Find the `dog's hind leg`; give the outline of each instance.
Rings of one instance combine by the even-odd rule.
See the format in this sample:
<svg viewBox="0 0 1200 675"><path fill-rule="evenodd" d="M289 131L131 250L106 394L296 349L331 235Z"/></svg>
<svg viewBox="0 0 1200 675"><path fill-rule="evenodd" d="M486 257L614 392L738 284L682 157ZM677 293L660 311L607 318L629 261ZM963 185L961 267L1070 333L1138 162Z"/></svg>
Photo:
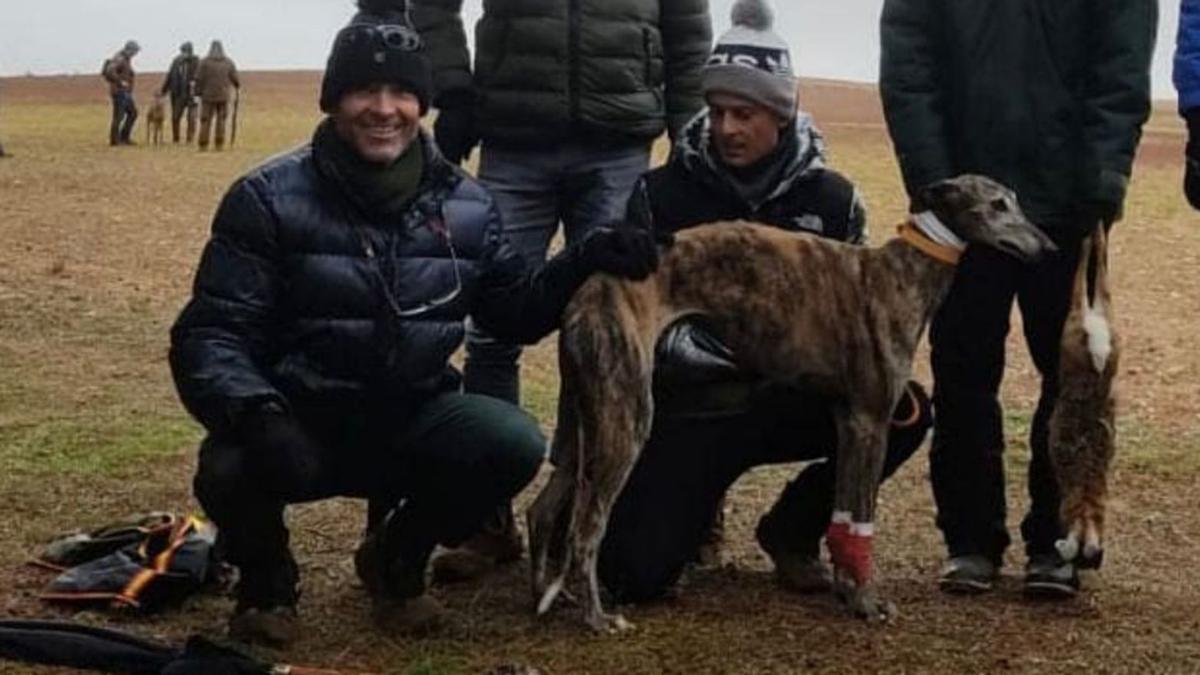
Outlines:
<svg viewBox="0 0 1200 675"><path fill-rule="evenodd" d="M548 611L559 594L564 591L567 574L571 563L571 552L568 542L573 512L575 462L571 461L569 466L558 466L528 512L527 519L530 541L531 569L531 588L536 614L541 615Z"/></svg>
<svg viewBox="0 0 1200 675"><path fill-rule="evenodd" d="M536 613L540 615L548 611L556 597L563 591L571 561L568 540L574 508L575 486L580 445L577 401L572 368L566 358L560 363L561 381L557 423L552 446L551 461L555 468L548 482L529 509L527 516L531 562L531 588Z"/></svg>
<svg viewBox="0 0 1200 675"><path fill-rule="evenodd" d="M617 320L594 326L581 337L579 363L607 363L607 375L579 381L580 453L576 476L572 538L573 578L584 585L582 607L585 623L601 633L621 631L632 627L621 615L606 613L602 606L598 576L598 558L611 510L626 482L649 433L652 416L651 380L654 342L651 336L639 335L635 317L630 313L615 312Z"/></svg>
<svg viewBox="0 0 1200 675"><path fill-rule="evenodd" d="M603 454L591 457L580 468L573 515L574 535L573 567L577 579L584 584L583 603L584 620L593 629L602 632L618 632L632 627L620 614L607 614L602 606L598 576L598 558L611 510L635 464L642 439L633 429L629 419L618 410L610 408L613 417L597 425L600 432L590 440L606 450Z"/></svg>

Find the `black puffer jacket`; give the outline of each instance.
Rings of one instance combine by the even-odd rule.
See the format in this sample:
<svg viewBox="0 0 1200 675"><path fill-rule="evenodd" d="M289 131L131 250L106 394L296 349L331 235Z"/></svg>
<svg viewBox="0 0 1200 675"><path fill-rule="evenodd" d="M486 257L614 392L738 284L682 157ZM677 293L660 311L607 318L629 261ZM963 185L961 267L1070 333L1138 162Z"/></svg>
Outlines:
<svg viewBox="0 0 1200 675"><path fill-rule="evenodd" d="M526 146L549 146L577 134L604 142L650 141L669 128L673 135L703 105L699 73L708 56L712 39L708 0L483 0L483 15L476 28L474 73L471 68L461 17L462 0L412 0L413 19L425 39L434 68L439 108L448 97L474 95L479 129L484 143Z"/></svg>
<svg viewBox="0 0 1200 675"><path fill-rule="evenodd" d="M673 232L715 221L742 219L858 244L866 239L865 208L854 185L842 175L824 166L824 141L805 113L796 118L793 137L785 139L777 178L765 198L752 203L738 191L727 169L716 159L711 148L708 116L705 111L689 123L668 164L644 175L637 185L628 205L628 220L641 227ZM664 334L656 348L655 382L657 414L692 417L720 416L742 412L750 406L754 390L767 384L762 374L743 371L736 365L737 357L721 341L704 318L692 316L674 323Z"/></svg>
<svg viewBox="0 0 1200 675"><path fill-rule="evenodd" d="M160 89L162 95L169 94L173 102L177 104L181 102L188 102L189 98L195 94L195 82L200 60L197 56L189 54L180 54L174 58L165 77Z"/></svg>
<svg viewBox="0 0 1200 675"><path fill-rule="evenodd" d="M1142 125L1150 113L1150 66L1156 33L1158 2L1147 0L885 0L882 12L880 90L886 119L910 196L930 183L962 173L983 173L1015 189L1025 213L1036 223L1048 229L1074 226L1086 201L1121 209Z"/></svg>
<svg viewBox="0 0 1200 675"><path fill-rule="evenodd" d="M589 272L571 248L532 275L502 238L500 217L491 196L470 177L445 162L428 139L422 136L426 161L418 196L399 219L389 220L364 212L334 167L309 145L270 161L236 182L221 203L195 279L194 294L171 331L170 362L178 391L187 409L210 430L225 428L243 411L272 399L285 406L295 397L357 401L391 396L402 402L457 386L457 374L447 362L464 337L463 319L470 314L496 336L518 342L533 342L556 328L565 304ZM381 287L385 279L402 318L397 317ZM366 241L378 264L368 258Z"/></svg>
<svg viewBox="0 0 1200 675"><path fill-rule="evenodd" d="M773 189L762 199L752 202L739 193L728 172L714 155L710 143L709 117L703 111L688 124L668 163L644 175L635 188L628 207L628 219L642 226L672 232L712 221L743 219L777 226L783 229L808 232L850 243L860 243L865 240L865 209L854 185L842 175L824 166L824 141L807 114L799 114L793 127L794 137L785 141L785 157Z"/></svg>

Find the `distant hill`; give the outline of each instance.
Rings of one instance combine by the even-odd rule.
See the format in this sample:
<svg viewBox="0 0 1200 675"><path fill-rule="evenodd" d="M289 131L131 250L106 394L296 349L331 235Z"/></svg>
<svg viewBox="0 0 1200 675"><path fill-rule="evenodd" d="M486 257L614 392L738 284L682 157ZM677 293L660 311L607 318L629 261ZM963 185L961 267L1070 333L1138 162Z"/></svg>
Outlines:
<svg viewBox="0 0 1200 675"><path fill-rule="evenodd" d="M811 78L801 81L801 105L813 115L820 127L839 133L858 127L881 129L884 125L880 101L875 84ZM107 103L107 87L98 75L73 75L0 78L0 111L4 105L37 104ZM308 107L316 113L321 71L246 71L241 74L247 97L251 97L256 107L285 106ZM1175 162L1183 139L1183 126L1175 113L1175 101L1160 101L1155 104L1154 115L1147 127L1141 153L1143 159L1156 163ZM162 83L164 74L160 72L138 73L135 95L139 101L147 101Z"/></svg>

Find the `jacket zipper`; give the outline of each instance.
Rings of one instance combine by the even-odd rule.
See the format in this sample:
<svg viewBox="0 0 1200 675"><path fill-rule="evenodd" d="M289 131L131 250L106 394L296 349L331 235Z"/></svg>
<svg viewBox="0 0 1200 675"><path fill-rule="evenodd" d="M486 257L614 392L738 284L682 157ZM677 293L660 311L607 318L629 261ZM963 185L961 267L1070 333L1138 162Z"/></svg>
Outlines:
<svg viewBox="0 0 1200 675"><path fill-rule="evenodd" d="M568 87L569 119L572 124L579 123L580 103L580 64L581 0L570 0L568 4Z"/></svg>

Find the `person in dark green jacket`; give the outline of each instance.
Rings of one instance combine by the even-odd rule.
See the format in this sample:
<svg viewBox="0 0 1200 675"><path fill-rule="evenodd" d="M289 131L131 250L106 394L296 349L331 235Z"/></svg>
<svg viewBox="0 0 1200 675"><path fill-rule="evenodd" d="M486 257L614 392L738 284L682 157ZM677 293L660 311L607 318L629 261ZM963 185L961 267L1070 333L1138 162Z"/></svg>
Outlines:
<svg viewBox="0 0 1200 675"><path fill-rule="evenodd" d="M968 251L952 291L931 324L935 421L930 473L941 527L950 557L938 583L948 592L979 592L991 589L1007 545L1002 422L998 391L1004 370L1005 342L1014 298L1020 308L1026 341L1042 380L1041 396L1031 425L1030 510L1020 525L1028 558L1024 587L1031 596L1071 597L1078 591L1078 572L1058 556L1054 544L1062 535L1058 514L1060 494L1047 454L1048 422L1057 394L1058 347L1082 237L1100 224L1107 227L1120 218L1136 146L1150 110L1150 67L1157 22L1156 0L885 0L881 22L882 50L880 85L885 115L909 196L932 182L963 173L983 173L1015 189L1024 212L1059 245L1059 253L1030 268L985 249Z"/></svg>
<svg viewBox="0 0 1200 675"><path fill-rule="evenodd" d="M461 18L462 0L411 0L411 18L427 44L434 69L435 142L450 161L461 162L481 142L478 177L498 201L507 238L531 266L541 264L561 221L567 245L575 243L597 226L621 220L634 183L649 165L651 143L666 131L673 140L691 117L701 110L700 69L708 58L712 39L708 0L485 0L476 32L473 68ZM473 327L468 336L464 375L465 390L519 403L519 348ZM440 579L471 577L522 554L509 510L502 511L484 534L460 551L437 557L433 573Z"/></svg>

